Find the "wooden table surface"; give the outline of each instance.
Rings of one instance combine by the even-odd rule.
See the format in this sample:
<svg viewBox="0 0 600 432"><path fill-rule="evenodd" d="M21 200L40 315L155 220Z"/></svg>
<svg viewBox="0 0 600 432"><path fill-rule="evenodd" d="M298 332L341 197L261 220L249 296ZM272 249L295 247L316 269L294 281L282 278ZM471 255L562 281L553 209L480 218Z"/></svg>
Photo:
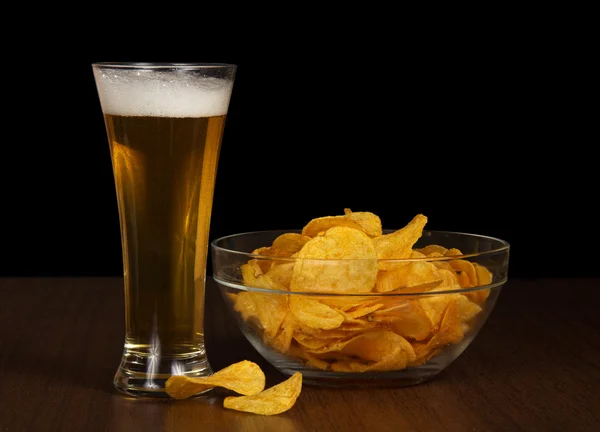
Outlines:
<svg viewBox="0 0 600 432"><path fill-rule="evenodd" d="M432 381L412 387L388 389L341 389L304 386L296 405L288 412L275 416L261 416L227 410L222 407L222 396L218 392L193 400L141 400L124 397L113 389L112 379L120 359L124 334L122 278L8 278L0 280L0 432L53 431L261 431L563 431L593 431L600 423L600 279L512 280L504 287L494 311L476 339L458 359ZM230 318L212 280L207 289L206 342L209 359L215 371L243 358L257 362L266 373L268 387L284 379L246 341Z"/></svg>

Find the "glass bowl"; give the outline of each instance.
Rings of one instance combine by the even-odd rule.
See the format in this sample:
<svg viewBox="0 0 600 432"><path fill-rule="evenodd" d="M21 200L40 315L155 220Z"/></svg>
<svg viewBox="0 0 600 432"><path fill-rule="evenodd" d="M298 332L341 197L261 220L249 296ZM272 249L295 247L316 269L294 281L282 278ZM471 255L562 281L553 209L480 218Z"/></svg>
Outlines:
<svg viewBox="0 0 600 432"><path fill-rule="evenodd" d="M383 260L321 259L301 259L294 254L287 256L272 256L265 247L281 236L301 232L275 230L242 233L216 239L211 244L213 276L231 313L248 341L271 364L286 376L300 371L306 384L337 386L402 386L418 384L432 378L451 364L472 342L490 315L508 275L509 244L503 240L475 234L426 230L414 246L411 258ZM376 281L369 292L348 292L346 288L357 286L376 266ZM320 281L313 285L299 282ZM311 290L297 290L308 285Z"/></svg>

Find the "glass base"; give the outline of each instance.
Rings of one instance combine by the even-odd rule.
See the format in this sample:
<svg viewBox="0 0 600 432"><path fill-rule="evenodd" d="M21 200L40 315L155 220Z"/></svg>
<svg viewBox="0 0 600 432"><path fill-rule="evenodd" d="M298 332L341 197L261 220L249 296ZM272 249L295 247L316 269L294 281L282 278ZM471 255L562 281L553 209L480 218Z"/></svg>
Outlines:
<svg viewBox="0 0 600 432"><path fill-rule="evenodd" d="M204 350L172 356L162 356L138 350L132 350L125 348L120 365L114 377L113 384L117 390L130 396L141 397L168 398L169 396L165 391L165 383L171 375L183 375L193 377L209 376L213 373Z"/></svg>

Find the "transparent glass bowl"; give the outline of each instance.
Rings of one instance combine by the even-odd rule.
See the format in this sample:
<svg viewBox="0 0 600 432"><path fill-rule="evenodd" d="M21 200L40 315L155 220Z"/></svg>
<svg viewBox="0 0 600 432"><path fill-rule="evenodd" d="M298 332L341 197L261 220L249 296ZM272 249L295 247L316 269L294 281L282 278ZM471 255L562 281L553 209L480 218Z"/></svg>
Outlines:
<svg viewBox="0 0 600 432"><path fill-rule="evenodd" d="M430 256L398 260L377 260L377 280L373 292L349 294L337 291L335 286L319 287L320 292L290 290L290 278L328 274L359 280L363 277L360 269L373 269L373 260L312 260L264 255L252 251L270 245L280 235L294 231L258 231L227 236L211 242L213 274L229 310L247 339L266 360L285 375L301 372L305 383L318 385L375 387L414 385L432 378L452 363L471 343L490 315L508 275L509 244L503 240L479 235L453 232L425 231L413 248Z"/></svg>

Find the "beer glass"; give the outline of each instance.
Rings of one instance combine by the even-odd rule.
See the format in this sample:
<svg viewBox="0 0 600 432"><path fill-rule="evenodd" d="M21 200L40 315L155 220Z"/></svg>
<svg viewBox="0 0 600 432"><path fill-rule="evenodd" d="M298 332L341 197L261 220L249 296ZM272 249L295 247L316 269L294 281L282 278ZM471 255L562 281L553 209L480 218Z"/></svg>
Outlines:
<svg viewBox="0 0 600 432"><path fill-rule="evenodd" d="M172 375L204 376L212 373L206 354L203 335L203 314L209 229L219 153L236 70L234 64L93 63L92 67L108 138L119 210L124 274L124 295L126 332L122 360L114 378L114 385L119 391L132 395L165 397L165 381Z"/></svg>

